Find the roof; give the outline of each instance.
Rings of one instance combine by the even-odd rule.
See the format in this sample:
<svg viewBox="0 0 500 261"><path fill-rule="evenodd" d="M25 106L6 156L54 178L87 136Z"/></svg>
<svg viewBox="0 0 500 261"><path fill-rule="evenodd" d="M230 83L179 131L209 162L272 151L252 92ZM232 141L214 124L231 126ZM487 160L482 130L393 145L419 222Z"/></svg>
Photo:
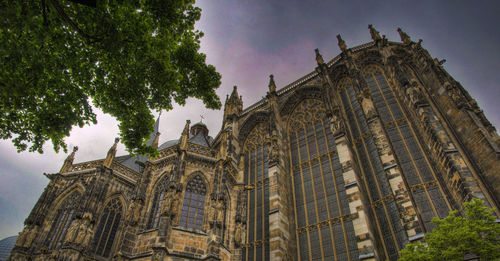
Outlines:
<svg viewBox="0 0 500 261"><path fill-rule="evenodd" d="M196 135L189 138L188 141L195 144L207 147L209 147L209 141L210 137L209 137L205 138L204 134L202 132L198 132ZM208 140L206 139L208 138Z"/></svg>
<svg viewBox="0 0 500 261"><path fill-rule="evenodd" d="M11 250L13 249L18 236L12 236L10 237L5 238L1 240L0 241L0 261L4 261L7 260L10 255Z"/></svg>
<svg viewBox="0 0 500 261"><path fill-rule="evenodd" d="M179 143L180 140L178 139L174 140L172 140L165 142L159 146L158 150L162 150L169 147L173 146Z"/></svg>

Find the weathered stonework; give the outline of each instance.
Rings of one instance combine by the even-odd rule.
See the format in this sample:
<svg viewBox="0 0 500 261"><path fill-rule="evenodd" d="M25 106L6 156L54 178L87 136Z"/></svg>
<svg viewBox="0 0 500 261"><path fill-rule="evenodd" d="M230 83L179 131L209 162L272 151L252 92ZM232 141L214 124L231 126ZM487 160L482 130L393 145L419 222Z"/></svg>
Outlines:
<svg viewBox="0 0 500 261"><path fill-rule="evenodd" d="M105 158L81 163L74 163L78 147L67 157L58 173L45 175L51 180L29 215L9 260L395 260L408 242L423 239L423 234L433 228L432 217L443 217L473 197L483 199L500 217L500 138L475 101L443 68L442 64L399 28L402 43L390 42L370 25L371 42L352 48L338 35L340 54L327 63L316 48L317 66L314 71L279 90L271 74L267 96L245 109L236 87L226 99L222 128L213 139L204 124L187 121L179 139L159 144L158 123L148 144L158 148L161 153L156 158L116 156L117 139L111 146Z"/></svg>

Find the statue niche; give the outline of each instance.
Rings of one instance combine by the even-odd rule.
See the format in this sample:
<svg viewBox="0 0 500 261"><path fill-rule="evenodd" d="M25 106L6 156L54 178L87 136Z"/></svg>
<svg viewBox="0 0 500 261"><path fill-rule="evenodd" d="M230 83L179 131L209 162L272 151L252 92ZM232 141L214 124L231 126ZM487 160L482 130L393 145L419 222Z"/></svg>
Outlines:
<svg viewBox="0 0 500 261"><path fill-rule="evenodd" d="M358 100L360 103L365 114L365 115L368 120L374 118L377 114L377 112L372 101L370 91L368 88L364 88L358 95Z"/></svg>
<svg viewBox="0 0 500 261"><path fill-rule="evenodd" d="M330 119L330 127L334 137L344 133L344 125L341 114L340 109L337 107L333 109L332 115Z"/></svg>

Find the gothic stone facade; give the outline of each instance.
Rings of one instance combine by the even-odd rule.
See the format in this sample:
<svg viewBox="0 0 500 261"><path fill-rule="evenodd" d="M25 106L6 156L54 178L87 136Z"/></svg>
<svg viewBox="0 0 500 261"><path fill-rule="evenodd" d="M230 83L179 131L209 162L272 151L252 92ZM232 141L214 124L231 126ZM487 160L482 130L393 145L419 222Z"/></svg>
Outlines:
<svg viewBox="0 0 500 261"><path fill-rule="evenodd" d="M158 146L159 133L153 133L150 144L159 148L160 156L156 158L123 156L115 158L117 139L105 159L73 164L75 149L58 173L46 175L51 180L28 217L11 256L11 260L332 260L397 260L399 251L409 242L422 239L423 234L431 230L433 217L444 218L452 209L461 209L461 203L474 197L482 199L500 215L500 140L494 128L485 117L475 101L443 68L441 63L398 28L403 43L389 42L370 26L372 42L349 49L339 35L340 54L326 64L316 49L317 69L278 91L271 75L267 96L244 110L236 88L226 100L222 128L214 139L208 136L208 130L202 122L191 126L188 121L179 139Z"/></svg>

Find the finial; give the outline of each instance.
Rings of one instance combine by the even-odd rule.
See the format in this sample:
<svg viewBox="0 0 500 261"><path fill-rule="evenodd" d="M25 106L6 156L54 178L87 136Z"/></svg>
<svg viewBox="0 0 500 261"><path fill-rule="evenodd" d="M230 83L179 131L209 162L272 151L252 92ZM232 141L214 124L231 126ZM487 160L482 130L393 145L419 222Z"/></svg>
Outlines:
<svg viewBox="0 0 500 261"><path fill-rule="evenodd" d="M316 60L319 67L321 65L325 63L324 62L322 55L319 53L319 49L317 47L315 50L316 56Z"/></svg>
<svg viewBox="0 0 500 261"><path fill-rule="evenodd" d="M348 49L347 48L345 41L342 39L340 34L338 34L337 37L338 41L338 45L342 52L344 52Z"/></svg>
<svg viewBox="0 0 500 261"><path fill-rule="evenodd" d="M272 73L269 77L270 78L269 83L269 87L268 85L270 93L272 93L276 92L276 87Z"/></svg>
<svg viewBox="0 0 500 261"><path fill-rule="evenodd" d="M117 144L120 140L117 136L115 139L115 144Z"/></svg>
<svg viewBox="0 0 500 261"><path fill-rule="evenodd" d="M203 115L200 115L200 119L201 117L200 122L203 123L203 119L204 119Z"/></svg>
<svg viewBox="0 0 500 261"><path fill-rule="evenodd" d="M73 152L79 151L78 150L78 146L74 146L73 148Z"/></svg>
<svg viewBox="0 0 500 261"><path fill-rule="evenodd" d="M370 33L371 37L374 41L380 40L382 39L379 32L374 28L372 24L369 24L368 27L370 29Z"/></svg>
<svg viewBox="0 0 500 261"><path fill-rule="evenodd" d="M399 28L397 30L401 38L401 41L405 44L410 44L412 42L410 37L403 31L401 30L403 29Z"/></svg>

